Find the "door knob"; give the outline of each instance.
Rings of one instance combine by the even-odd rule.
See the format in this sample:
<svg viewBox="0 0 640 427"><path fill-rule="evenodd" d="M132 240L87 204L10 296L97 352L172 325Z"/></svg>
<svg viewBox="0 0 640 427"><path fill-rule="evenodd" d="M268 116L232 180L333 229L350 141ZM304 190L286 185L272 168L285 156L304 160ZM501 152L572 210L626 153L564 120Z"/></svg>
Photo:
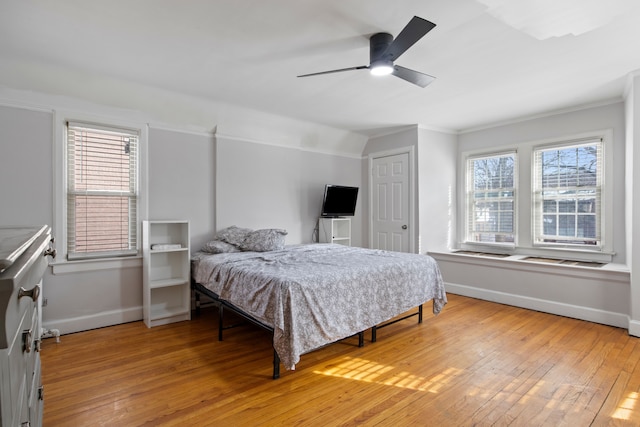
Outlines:
<svg viewBox="0 0 640 427"><path fill-rule="evenodd" d="M402 225L401 229L402 228L404 230L406 230L408 228L407 225Z"/></svg>

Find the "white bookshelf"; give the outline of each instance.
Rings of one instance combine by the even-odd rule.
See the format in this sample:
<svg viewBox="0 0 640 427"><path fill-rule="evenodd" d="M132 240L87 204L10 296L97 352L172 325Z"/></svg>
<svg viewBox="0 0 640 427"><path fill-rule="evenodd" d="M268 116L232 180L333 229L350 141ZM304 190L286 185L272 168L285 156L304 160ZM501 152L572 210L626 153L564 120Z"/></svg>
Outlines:
<svg viewBox="0 0 640 427"><path fill-rule="evenodd" d="M318 241L321 243L333 243L342 244L347 246L351 246L351 218L319 218L319 235Z"/></svg>
<svg viewBox="0 0 640 427"><path fill-rule="evenodd" d="M188 221L143 221L143 316L145 324L149 327L190 319L190 238Z"/></svg>

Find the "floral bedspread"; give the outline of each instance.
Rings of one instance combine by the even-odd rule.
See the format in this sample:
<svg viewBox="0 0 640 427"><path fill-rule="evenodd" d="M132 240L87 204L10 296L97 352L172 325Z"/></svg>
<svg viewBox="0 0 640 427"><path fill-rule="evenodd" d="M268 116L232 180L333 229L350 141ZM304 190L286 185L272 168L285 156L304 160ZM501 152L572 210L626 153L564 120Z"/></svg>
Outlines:
<svg viewBox="0 0 640 427"><path fill-rule="evenodd" d="M208 288L225 300L250 314L258 320L274 328L274 347L286 369L294 369L302 354L368 329L433 299L433 313L438 314L447 302L444 285L437 263L430 256L351 247L334 244L289 245L284 250L265 252L243 252L216 254L195 253L193 259L193 277L196 282Z"/></svg>

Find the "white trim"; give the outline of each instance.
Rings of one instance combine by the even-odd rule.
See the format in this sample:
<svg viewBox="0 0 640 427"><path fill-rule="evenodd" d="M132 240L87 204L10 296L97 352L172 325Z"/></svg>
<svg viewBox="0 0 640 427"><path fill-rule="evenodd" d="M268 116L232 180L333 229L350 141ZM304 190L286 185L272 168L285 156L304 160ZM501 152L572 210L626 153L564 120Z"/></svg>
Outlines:
<svg viewBox="0 0 640 427"><path fill-rule="evenodd" d="M43 111L55 112L55 110L63 110L83 112L88 111L94 112L103 118L112 117L106 121L118 121L120 117L125 118L130 121L133 116L137 122L147 122L149 119L149 115L137 110L132 110L123 108L113 107L106 104L95 103L84 99L61 95L53 95L42 92L21 90L0 86L0 105L4 105L10 107Z"/></svg>
<svg viewBox="0 0 640 427"><path fill-rule="evenodd" d="M617 97L571 107L548 111L541 113L522 116L517 118L494 122L469 128L459 130L458 135L480 131L519 123L558 115L576 112L584 110L616 104L624 101L624 97Z"/></svg>
<svg viewBox="0 0 640 427"><path fill-rule="evenodd" d="M70 273L76 271L85 271L102 270L106 268L122 268L121 260L126 258L108 258L104 260L86 260L81 263L67 260L66 211L66 157L65 152L66 124L69 120L117 126L138 130L139 134L138 171L139 175L138 186L138 224L148 217L148 124L120 118L71 110L55 109L53 113L53 153L52 157L53 183L53 232L57 240L56 245L59 261L54 264L54 273ZM137 226L137 234L138 250L141 254L141 226ZM62 264L67 264L63 269Z"/></svg>
<svg viewBox="0 0 640 427"><path fill-rule="evenodd" d="M408 130L414 129L419 125L413 124L408 124L406 125L402 125L383 128L375 129L370 132L362 133L369 139L378 138L386 136L393 135L404 132Z"/></svg>
<svg viewBox="0 0 640 427"><path fill-rule="evenodd" d="M634 320L630 320L629 322L628 331L629 335L636 337L640 337L640 321Z"/></svg>
<svg viewBox="0 0 640 427"><path fill-rule="evenodd" d="M150 129L167 131L184 134L188 134L198 136L215 137L216 133L216 128L211 130L199 129L201 130L190 128L187 126L182 126L164 123L156 122L151 122L148 124Z"/></svg>
<svg viewBox="0 0 640 427"><path fill-rule="evenodd" d="M427 254L438 260L491 268L508 269L526 272L541 273L551 274L555 276L563 276L591 280L599 280L629 284L630 276L630 271L626 265L620 264L610 263L598 268L571 265L553 264L523 260L529 256L537 256L535 255L525 255L519 254L501 258L488 256L474 255L452 252L441 252L431 251Z"/></svg>
<svg viewBox="0 0 640 427"><path fill-rule="evenodd" d="M532 178L531 187L531 229L532 247L543 249L556 249L561 248L589 252L589 246L579 244L561 243L549 243L536 241L536 237L543 237L544 233L540 224L544 213L542 206L544 189L541 184L543 175L542 158L543 153L552 150L576 149L576 147L588 145L597 147L600 154L598 161L597 179L596 184L590 187L596 192L600 189L599 201L596 205L600 228L596 232L595 238L599 237L599 244L593 246L592 252L607 253L606 239L612 237L607 235L606 225L607 211L606 199L612 189L609 182L612 177L612 172L606 173L610 169L607 164L606 147L606 139L602 136L577 140L565 140L547 144L534 146L531 149L531 174ZM604 168L604 173L599 169ZM556 238L556 234L551 237Z"/></svg>
<svg viewBox="0 0 640 427"><path fill-rule="evenodd" d="M519 185L519 159L517 149L500 152L480 153L473 155L469 155L464 158L464 199L464 230L464 235L461 241L461 245L487 245L505 249L510 251L518 245L518 229L519 217L518 213ZM475 179L469 176L468 172L470 168L469 163L471 161L504 157L513 157L513 220L512 229L513 243L509 242L494 242L488 243L482 242L478 242L469 239L471 234L473 234L469 228L471 221L471 197L475 195ZM495 201L499 203L503 201L502 198Z"/></svg>
<svg viewBox="0 0 640 427"><path fill-rule="evenodd" d="M491 290L470 286L451 283L445 283L445 290L449 293L470 297L547 313L584 320L597 323L623 328L629 328L631 334L631 326L628 315L624 313L618 313L558 302ZM637 331L640 335L640 323L634 326L637 327Z"/></svg>
<svg viewBox="0 0 640 427"><path fill-rule="evenodd" d="M142 306L109 311L73 318L48 320L43 322L43 326L44 330L58 330L62 335L66 334L115 325L125 323L142 320L143 316Z"/></svg>
<svg viewBox="0 0 640 427"><path fill-rule="evenodd" d="M416 183L415 146L408 146L368 154L368 169L369 205L369 248L373 239L373 228L371 224L371 212L373 212L373 187L372 183L373 179L372 173L374 160L379 158L403 154L408 154L409 180L408 184L409 186L408 192L409 196L409 231L409 250L412 254L416 252L417 243L419 232L416 227L415 212L416 201L415 199Z"/></svg>
<svg viewBox="0 0 640 427"><path fill-rule="evenodd" d="M441 128L432 126L425 124L409 124L405 125L402 125L390 127L385 128L375 129L370 132L361 133L370 139L373 138L378 138L382 137L397 134L409 130L418 128L416 129L431 131L448 134L456 135L459 133L455 130L446 128Z"/></svg>
<svg viewBox="0 0 640 427"><path fill-rule="evenodd" d="M639 76L640 76L640 70L635 70L627 74L627 75L623 92L623 99L626 103L628 97L632 90L634 86L634 79Z"/></svg>
<svg viewBox="0 0 640 427"><path fill-rule="evenodd" d="M0 98L0 107L13 108L26 110L38 112L53 113L55 109L43 105L17 101L9 99Z"/></svg>
<svg viewBox="0 0 640 427"><path fill-rule="evenodd" d="M108 258L100 259L83 260L58 262L50 264L54 275L103 270L112 269L118 269L140 267L142 266L142 256L136 256L134 257Z"/></svg>
<svg viewBox="0 0 640 427"><path fill-rule="evenodd" d="M432 131L437 132L454 135L458 135L460 133L456 130L432 126L425 124L419 124L417 125L418 129Z"/></svg>

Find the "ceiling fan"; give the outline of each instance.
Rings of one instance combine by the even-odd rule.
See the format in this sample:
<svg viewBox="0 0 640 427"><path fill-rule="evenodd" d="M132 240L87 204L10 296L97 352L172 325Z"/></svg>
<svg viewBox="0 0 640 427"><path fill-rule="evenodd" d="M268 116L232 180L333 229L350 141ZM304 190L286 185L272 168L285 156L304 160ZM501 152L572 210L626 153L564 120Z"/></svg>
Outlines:
<svg viewBox="0 0 640 427"><path fill-rule="evenodd" d="M436 78L423 73L399 66L393 62L425 35L437 25L415 15L394 40L393 35L386 33L379 33L373 34L370 38L370 64L307 74L296 76L299 77L306 77L362 69L369 69L372 75L386 75L391 74L409 82L424 88Z"/></svg>

